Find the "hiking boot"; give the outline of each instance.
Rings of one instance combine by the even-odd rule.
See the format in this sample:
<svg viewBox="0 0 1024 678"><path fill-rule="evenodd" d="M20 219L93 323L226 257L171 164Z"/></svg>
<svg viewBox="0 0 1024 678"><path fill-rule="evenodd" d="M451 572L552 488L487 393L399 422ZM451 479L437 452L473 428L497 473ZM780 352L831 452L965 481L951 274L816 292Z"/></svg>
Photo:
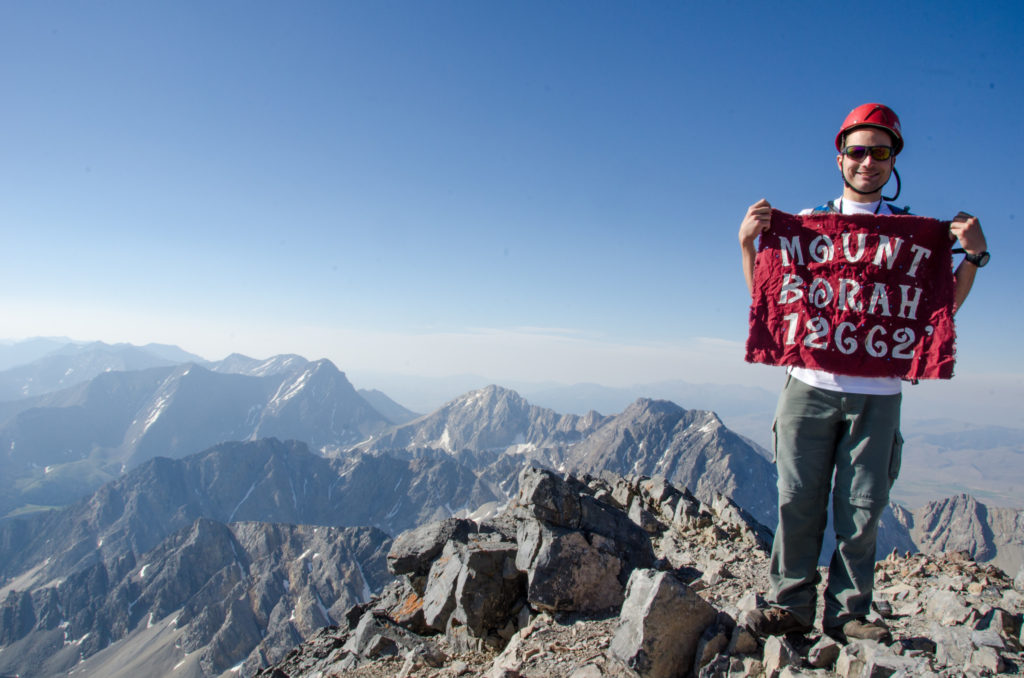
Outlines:
<svg viewBox="0 0 1024 678"><path fill-rule="evenodd" d="M844 643L854 639L875 641L884 644L891 643L892 637L889 628L880 620L869 621L865 618L858 618L846 622L840 626L825 627L825 633L831 637Z"/></svg>
<svg viewBox="0 0 1024 678"><path fill-rule="evenodd" d="M752 634L759 637L795 634L805 634L814 629L812 625L806 624L793 613L785 609L774 607L751 610L746 613L743 624Z"/></svg>

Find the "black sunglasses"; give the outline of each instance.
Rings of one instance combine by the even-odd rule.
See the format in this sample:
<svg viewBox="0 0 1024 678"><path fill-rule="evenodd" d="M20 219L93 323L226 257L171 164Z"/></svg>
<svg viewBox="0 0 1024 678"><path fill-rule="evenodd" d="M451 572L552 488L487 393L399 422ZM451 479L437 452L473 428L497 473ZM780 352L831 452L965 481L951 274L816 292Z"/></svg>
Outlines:
<svg viewBox="0 0 1024 678"><path fill-rule="evenodd" d="M888 160L892 155L893 148L890 146L864 146L854 145L843 148L843 154L857 162L863 161L869 153L873 159L877 161L881 161Z"/></svg>

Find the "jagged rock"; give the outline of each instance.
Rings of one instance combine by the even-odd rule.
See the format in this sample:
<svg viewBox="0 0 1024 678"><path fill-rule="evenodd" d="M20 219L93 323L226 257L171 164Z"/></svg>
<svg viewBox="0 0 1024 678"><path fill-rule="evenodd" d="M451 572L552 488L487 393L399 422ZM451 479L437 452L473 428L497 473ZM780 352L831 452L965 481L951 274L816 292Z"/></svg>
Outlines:
<svg viewBox="0 0 1024 678"><path fill-rule="evenodd" d="M971 609L966 605L961 597L952 591L939 591L932 594L927 603L926 612L928 617L945 625L962 624L969 618L972 613Z"/></svg>
<svg viewBox="0 0 1024 678"><path fill-rule="evenodd" d="M600 475L601 480L609 486L610 503L620 509L626 510L631 504L636 491L633 485L625 478L609 471L602 471Z"/></svg>
<svg viewBox="0 0 1024 678"><path fill-rule="evenodd" d="M726 578L730 578L733 576L724 562L712 560L706 566L701 580L708 586L714 586Z"/></svg>
<svg viewBox="0 0 1024 678"><path fill-rule="evenodd" d="M971 658L965 668L967 673L978 673L982 675L989 675L1000 673L1004 670L1005 664L993 647L980 647L971 653Z"/></svg>
<svg viewBox="0 0 1024 678"><path fill-rule="evenodd" d="M704 630L716 617L715 610L671 573L637 568L631 576L620 616L620 625L611 643L611 651L642 676L653 678L681 676L692 666L699 641Z"/></svg>
<svg viewBox="0 0 1024 678"><path fill-rule="evenodd" d="M711 517L709 513L702 510L701 504L689 491L684 491L681 495L677 503L673 519L674 524L683 529L694 528L700 528L710 524Z"/></svg>
<svg viewBox="0 0 1024 678"><path fill-rule="evenodd" d="M397 624L419 635L428 635L435 631L426 621L423 606L423 598L413 587L407 578L403 578L388 585L381 593L377 604L372 607L386 615ZM358 619L366 610L369 605L364 605L353 608L357 615L354 623L350 622L353 628L358 623Z"/></svg>
<svg viewBox="0 0 1024 678"><path fill-rule="evenodd" d="M324 647L336 660L314 664L321 673L286 673L304 678L356 670L366 678L426 675L453 676L464 671L453 662L462 661L470 669L464 675L515 677L605 678L644 675L684 675L693 678L883 676L946 678L991 675L995 666L1019 676L1024 657L1017 649L1024 599L1005 575L962 554L889 556L876 565L878 610L889 606L895 643L892 647L856 640L841 649L830 639L791 640L787 652L782 639L767 639L762 652L757 640L732 620L763 604L760 596L767 588L767 555L737 524L727 501L698 506L699 521L665 523L661 530L647 535L628 519L625 510L595 498L617 492L656 516L664 516L666 502L675 516L686 503L684 491L677 495L651 479L635 477L618 481L610 475L577 483L548 472L537 472L535 481L522 484L545 499L547 515L573 524L557 525L537 517L538 510L520 499L492 520L503 525L501 532L482 525L478 531L450 541L432 563L440 571L442 560L457 561L444 579L445 600L451 605L443 633L418 641L426 647L434 642L451 654L450 662L434 671L411 657L400 640L385 634L367 641L368 652L390 652L371 662L359 654ZM507 620L499 629L480 624L474 633L457 617L459 578L467 575L466 562L472 549L504 551L504 563L512 563L510 534L515 534L515 565L507 570L530 580L529 564L550 581L557 581L542 561L559 562L569 578L595 551L628 568L622 542L588 529L595 524L612 533L622 524L657 549L660 567L676 568L669 573L634 567L632 577L645 580L652 606L631 604L633 583L618 594L625 597L619 618L577 610L570 601L558 610L541 604L516 602L493 618ZM672 625L695 620L693 614L669 612L672 597L651 584L655 575L675 583L671 587L708 611L707 618L688 635ZM376 602L362 608L364 615L386 613L393 621L411 589L408 582L392 587ZM649 646L659 643L674 652L689 644L688 665L668 667ZM613 568L590 579L607 583L620 581ZM964 621L945 627L941 622L951 610ZM497 578L496 558L484 569ZM920 614L905 616L902 611L915 608ZM567 577L559 587L576 586ZM553 610L531 617L531 611ZM735 577L720 577L724 569Z"/></svg>
<svg viewBox="0 0 1024 678"><path fill-rule="evenodd" d="M893 654L879 653L870 658L862 674L866 678L886 678L896 675L920 675L922 671L927 670L928 662L915 658Z"/></svg>
<svg viewBox="0 0 1024 678"><path fill-rule="evenodd" d="M765 675L770 678L774 678L782 668L795 665L799 666L801 660L797 651L786 638L779 636L770 636L765 641L763 663Z"/></svg>
<svg viewBox="0 0 1024 678"><path fill-rule="evenodd" d="M375 658L385 654L396 654L398 649L396 628L387 619L371 614L366 614L361 619L359 624L342 648L343 652L369 659Z"/></svg>
<svg viewBox="0 0 1024 678"><path fill-rule="evenodd" d="M1000 673L1004 670L1004 663L1002 659L994 648L985 646L979 648L972 652L967 666L976 670L990 675Z"/></svg>
<svg viewBox="0 0 1024 678"><path fill-rule="evenodd" d="M646 567L654 562L653 550L648 535L620 511L593 498L588 487L575 479L565 480L546 470L527 468L522 471L519 480L520 491L512 509L518 516L516 567L528 573L528 599L535 608L550 610L574 610L593 613L617 608L622 602L623 589L630 573L635 567Z"/></svg>
<svg viewBox="0 0 1024 678"><path fill-rule="evenodd" d="M448 620L456 605L455 589L465 561L460 558L459 545L455 542L449 542L439 557L431 564L423 597L423 612L425 621L428 626L439 631L445 631Z"/></svg>
<svg viewBox="0 0 1024 678"><path fill-rule="evenodd" d="M990 647L999 650L1005 649L1006 645L1001 636L995 629L985 629L983 630L974 630L971 634L971 641L977 648Z"/></svg>
<svg viewBox="0 0 1024 678"><path fill-rule="evenodd" d="M622 579L623 585L628 579L629 571L636 567L648 567L653 561L653 552L648 535L628 518L623 512L596 500L585 485L574 478L564 479L549 470L526 467L519 476L520 491L513 505L513 510L530 515L550 525L596 534L606 538L629 565Z"/></svg>
<svg viewBox="0 0 1024 678"><path fill-rule="evenodd" d="M403 533L395 539L387 556L387 565L390 572L397 575L403 574L424 575L429 571L432 562L442 551L447 543L453 540L465 543L469 534L477 532L476 522L466 519L451 518L443 521L431 523Z"/></svg>
<svg viewBox="0 0 1024 678"><path fill-rule="evenodd" d="M827 668L833 665L838 658L840 651L840 645L828 636L822 636L808 651L808 663L815 668Z"/></svg>
<svg viewBox="0 0 1024 678"><path fill-rule="evenodd" d="M699 674L702 668L713 660L716 656L725 651L729 644L731 629L720 623L707 627L702 633L696 648L693 670L694 674Z"/></svg>
<svg viewBox="0 0 1024 678"><path fill-rule="evenodd" d="M961 667L969 658L970 654L973 650L973 645L970 640L970 631L961 627L945 627L936 622L932 622L928 630L928 637L936 644L935 657L937 665L941 667Z"/></svg>
<svg viewBox="0 0 1024 678"><path fill-rule="evenodd" d="M777 678L808 678L818 675L815 671L805 669L792 666L786 666L777 672Z"/></svg>
<svg viewBox="0 0 1024 678"><path fill-rule="evenodd" d="M670 499L681 496L681 492L667 481L664 476L657 475L643 480L638 484L638 488L650 502L660 504Z"/></svg>
<svg viewBox="0 0 1024 678"><path fill-rule="evenodd" d="M727 650L728 655L745 654L751 654L755 652L760 648L756 637L745 627L738 624L733 630Z"/></svg>
<svg viewBox="0 0 1024 678"><path fill-rule="evenodd" d="M519 492L516 498L517 505L533 516L550 524L574 528L580 527L582 519L581 497L591 495L588 487L575 478L564 479L549 470L530 467L523 469L519 476Z"/></svg>
<svg viewBox="0 0 1024 678"><path fill-rule="evenodd" d="M861 678L873 658L882 650L883 646L877 642L864 640L854 640L842 647L836 660L835 673L842 678Z"/></svg>
<svg viewBox="0 0 1024 678"><path fill-rule="evenodd" d="M643 499L637 495L634 499L629 509L629 519L650 535L664 530L664 525L662 525L654 514L645 508Z"/></svg>
<svg viewBox="0 0 1024 678"><path fill-rule="evenodd" d="M456 605L452 618L465 626L472 636L480 638L493 634L508 625L522 606L525 590L525 576L513 567L517 545L505 542L472 542L465 549L463 566L459 573L454 593Z"/></svg>
<svg viewBox="0 0 1024 678"><path fill-rule="evenodd" d="M733 501L724 495L716 493L711 507L718 518L719 524L733 530L752 542L764 547L770 547L773 537L771 531Z"/></svg>
<svg viewBox="0 0 1024 678"><path fill-rule="evenodd" d="M527 520L520 524L516 567L527 572L527 599L532 606L540 610L561 611L573 610L594 613L615 609L622 604L623 596L622 574L628 565L615 552L615 544L608 539L596 534L586 535L578 531L548 526L538 520Z"/></svg>
<svg viewBox="0 0 1024 678"><path fill-rule="evenodd" d="M763 667L763 663L757 659L749 657L743 658L733 657L730 665L729 678L756 678L764 675Z"/></svg>
<svg viewBox="0 0 1024 678"><path fill-rule="evenodd" d="M1014 646L1018 644L1018 638L1021 626L1020 616L1011 614L1005 610L995 607L982 617L975 626L975 630L988 630L997 633L1004 643Z"/></svg>

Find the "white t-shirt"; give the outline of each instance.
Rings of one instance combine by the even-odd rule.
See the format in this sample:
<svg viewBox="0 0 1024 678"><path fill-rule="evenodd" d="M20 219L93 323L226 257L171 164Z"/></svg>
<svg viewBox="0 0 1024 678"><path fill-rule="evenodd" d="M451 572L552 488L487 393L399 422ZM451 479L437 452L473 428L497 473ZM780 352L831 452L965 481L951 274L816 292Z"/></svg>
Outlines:
<svg viewBox="0 0 1024 678"><path fill-rule="evenodd" d="M873 378L834 374L825 371L799 367L789 367L788 371L790 375L811 386L828 390L849 393L877 395L892 395L901 393L901 379L895 377L889 378ZM837 208L844 214L876 213L881 214L893 214L888 203L877 201L869 203L858 203L841 198L833 201ZM800 215L812 213L812 209L801 210Z"/></svg>

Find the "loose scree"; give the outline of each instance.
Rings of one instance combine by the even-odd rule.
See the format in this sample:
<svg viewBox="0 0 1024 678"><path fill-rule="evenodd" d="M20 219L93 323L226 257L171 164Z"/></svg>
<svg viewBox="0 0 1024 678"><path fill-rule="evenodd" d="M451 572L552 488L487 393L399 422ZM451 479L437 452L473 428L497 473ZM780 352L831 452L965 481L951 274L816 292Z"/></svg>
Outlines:
<svg viewBox="0 0 1024 678"><path fill-rule="evenodd" d="M842 374L867 377L952 378L955 359L955 330L953 320L954 285L949 222L907 215L845 215L834 213L793 215L773 209L770 228L760 236L754 272L754 291L746 353L747 362L800 366Z"/></svg>

